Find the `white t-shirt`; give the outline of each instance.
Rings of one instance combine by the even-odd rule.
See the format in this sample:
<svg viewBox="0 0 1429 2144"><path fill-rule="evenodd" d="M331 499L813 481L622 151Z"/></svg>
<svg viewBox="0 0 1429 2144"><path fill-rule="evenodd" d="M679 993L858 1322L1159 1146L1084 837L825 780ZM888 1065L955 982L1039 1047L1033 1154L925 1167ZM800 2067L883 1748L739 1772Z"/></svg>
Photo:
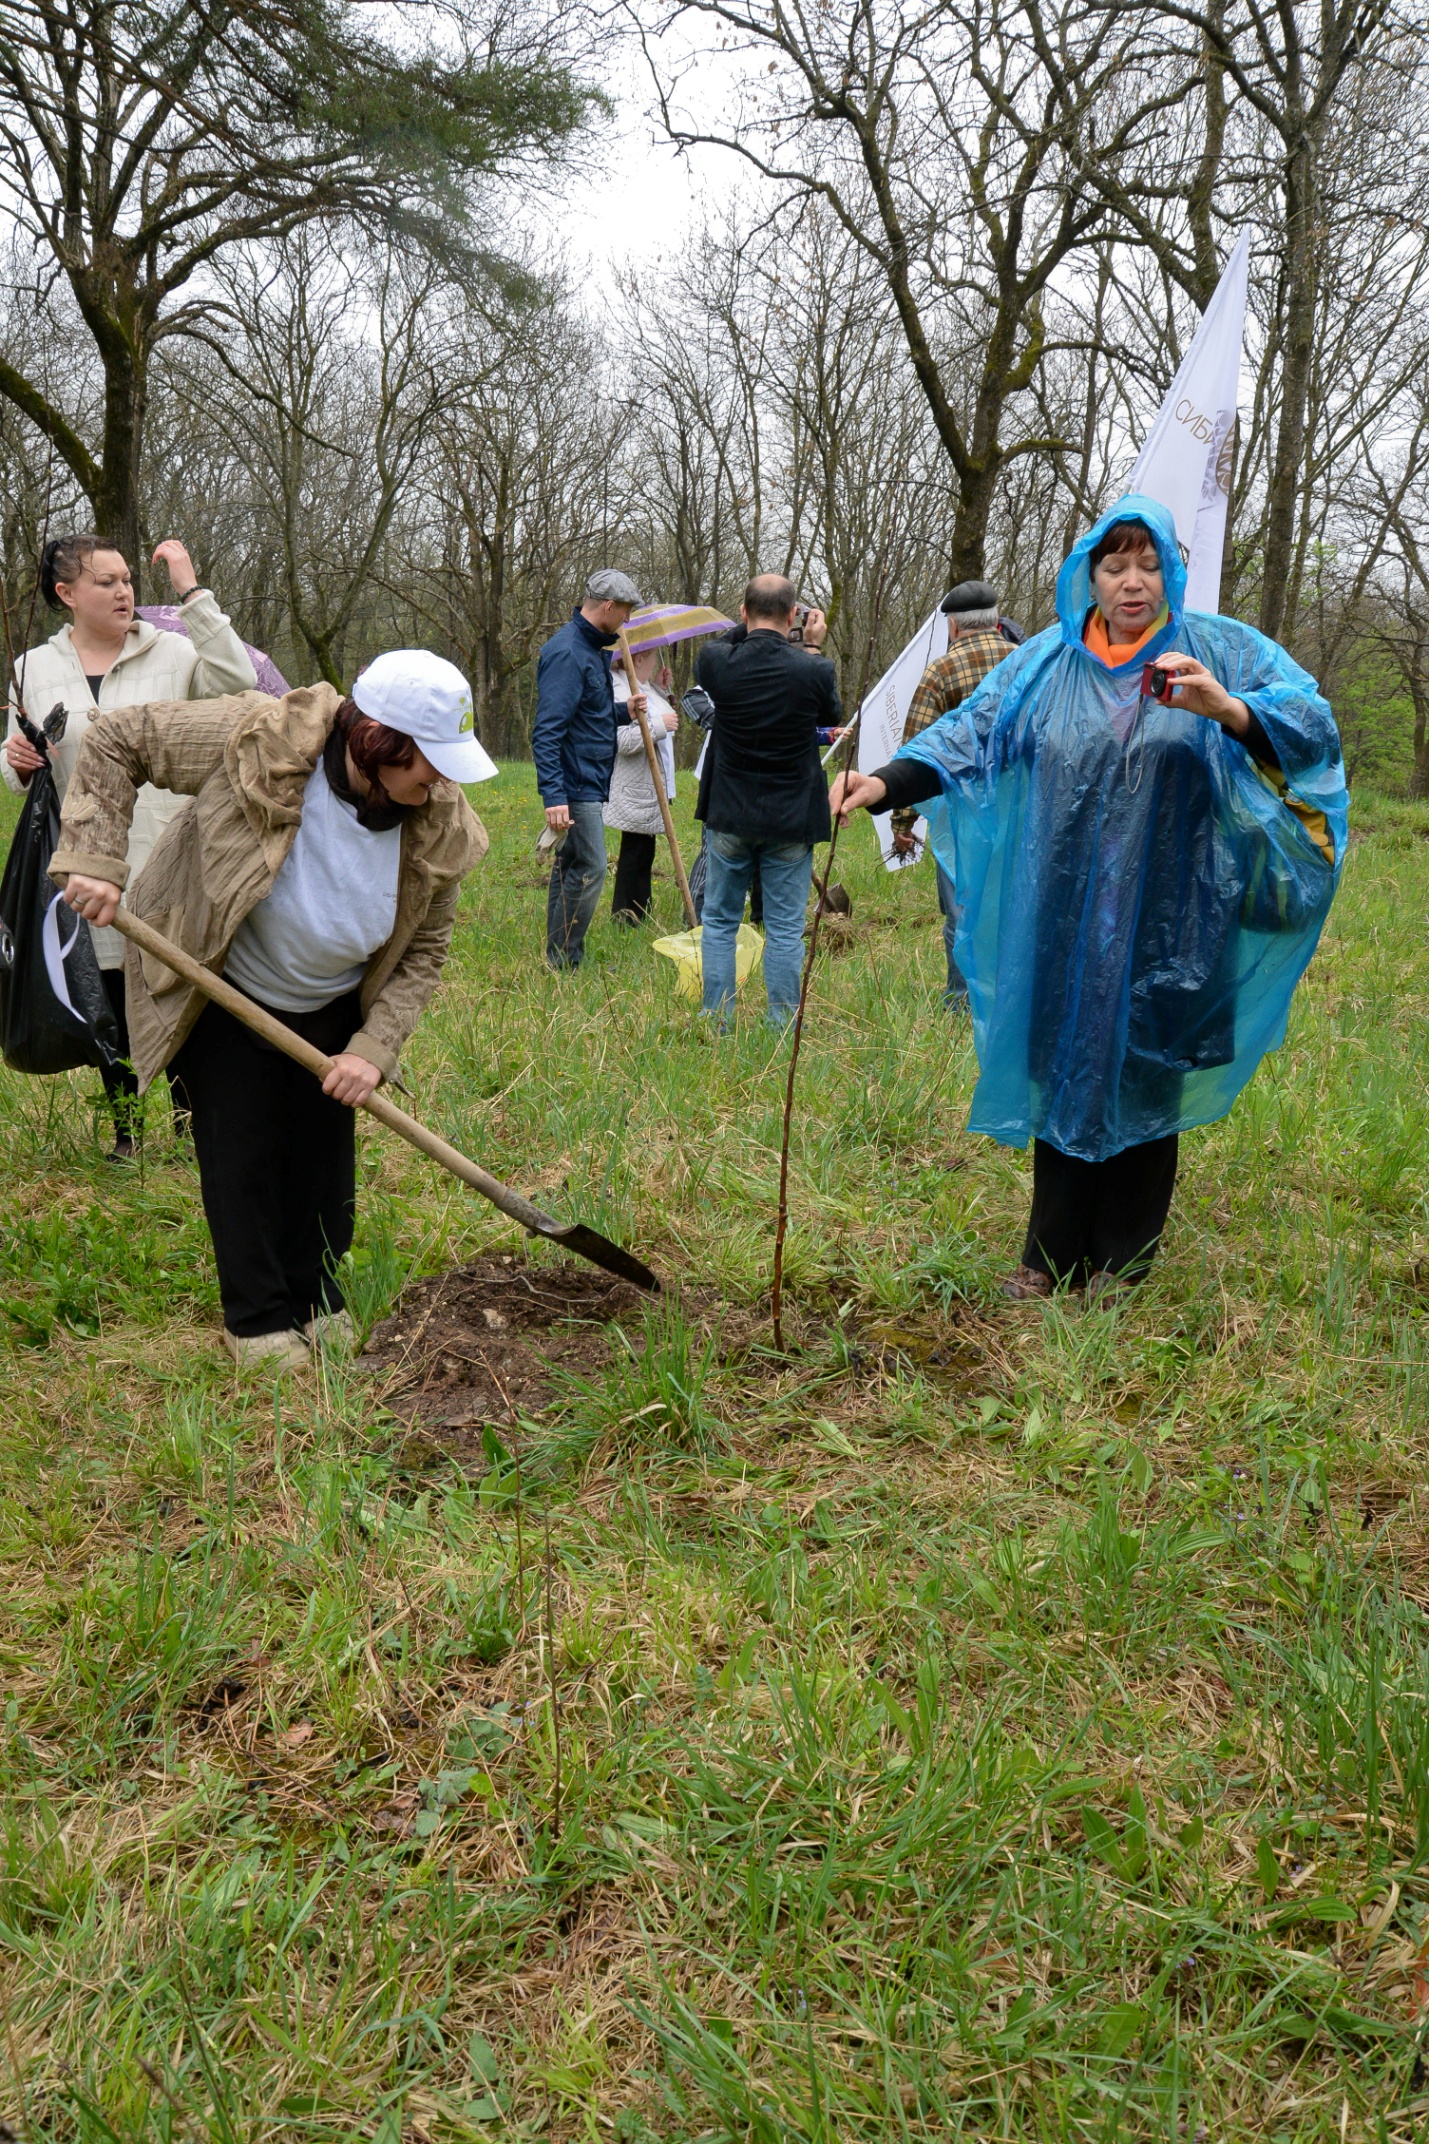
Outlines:
<svg viewBox="0 0 1429 2144"><path fill-rule="evenodd" d="M314 1010L358 987L371 955L391 936L397 910L401 828L373 832L359 825L356 810L333 794L320 760L307 782L298 832L267 897L251 910L232 941L224 973L229 981L265 1005L291 1013Z"/></svg>

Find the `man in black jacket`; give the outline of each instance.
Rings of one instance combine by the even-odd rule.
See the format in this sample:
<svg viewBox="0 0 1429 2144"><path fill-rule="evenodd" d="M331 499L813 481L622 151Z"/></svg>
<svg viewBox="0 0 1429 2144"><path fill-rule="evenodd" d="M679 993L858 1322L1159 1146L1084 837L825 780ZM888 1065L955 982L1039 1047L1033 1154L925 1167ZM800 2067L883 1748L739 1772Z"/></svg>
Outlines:
<svg viewBox="0 0 1429 2144"><path fill-rule="evenodd" d="M827 631L822 612L808 613L804 647L789 642L797 611L794 587L782 576L762 575L750 581L745 593L741 626L705 646L695 674L716 707L696 808L708 834L708 872L703 914L702 960L704 1012L726 1021L735 996L735 942L756 860L762 877L765 932L764 968L770 1020L780 1026L793 1017L799 996L804 923L815 843L830 838L829 805L815 731L840 724L841 707L833 664L817 652Z"/></svg>

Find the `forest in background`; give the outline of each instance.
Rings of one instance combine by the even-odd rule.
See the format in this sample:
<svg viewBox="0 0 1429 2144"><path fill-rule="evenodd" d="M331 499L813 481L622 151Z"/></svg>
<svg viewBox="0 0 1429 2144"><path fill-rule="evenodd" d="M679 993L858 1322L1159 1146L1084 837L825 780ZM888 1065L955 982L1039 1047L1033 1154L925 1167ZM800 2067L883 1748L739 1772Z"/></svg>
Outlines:
<svg viewBox="0 0 1429 2144"><path fill-rule="evenodd" d="M380 646L416 641L448 653L472 676L483 738L502 756L528 749L536 652L600 563L631 571L651 599L735 605L752 570L783 570L824 607L850 705L959 573L985 571L1024 626L1048 623L1057 568L1078 531L1116 494L1239 229L1254 232L1251 305L1221 607L1271 630L1321 679L1341 718L1351 779L1422 796L1429 791L1429 168L1423 24L1386 7L1090 6L1061 21L1038 6L920 10L840 0L815 15L705 0L598 26L450 13L437 93L407 107L431 54L364 47L341 10L320 15L308 64L363 90L366 107L314 179L301 153L315 122L271 54L295 71L281 8L240 11L250 44L183 6L2 0L0 150L12 217L0 285L0 571L12 645L39 637L32 568L44 531L98 523L134 552L179 534L246 636L269 650L291 681L347 681ZM727 142L730 186L671 259L632 258L620 278L564 246L553 178L571 155L600 156L600 100L583 85L616 35L646 39L655 115L672 140ZM717 124L687 111L700 37L734 69ZM193 62L179 89L152 56L187 38ZM269 99L234 131L235 80ZM514 236L500 258L477 243L496 224Z"/></svg>

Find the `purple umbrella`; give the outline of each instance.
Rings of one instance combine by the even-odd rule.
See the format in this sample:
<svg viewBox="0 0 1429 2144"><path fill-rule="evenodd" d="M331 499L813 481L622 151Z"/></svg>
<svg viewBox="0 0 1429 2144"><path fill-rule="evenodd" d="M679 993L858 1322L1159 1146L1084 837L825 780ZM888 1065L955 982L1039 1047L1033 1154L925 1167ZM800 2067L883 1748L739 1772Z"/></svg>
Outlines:
<svg viewBox="0 0 1429 2144"><path fill-rule="evenodd" d="M274 697L282 697L290 688L268 654L245 642L245 649L253 664L256 676L257 689ZM138 606L135 614L162 630L190 637L180 605Z"/></svg>

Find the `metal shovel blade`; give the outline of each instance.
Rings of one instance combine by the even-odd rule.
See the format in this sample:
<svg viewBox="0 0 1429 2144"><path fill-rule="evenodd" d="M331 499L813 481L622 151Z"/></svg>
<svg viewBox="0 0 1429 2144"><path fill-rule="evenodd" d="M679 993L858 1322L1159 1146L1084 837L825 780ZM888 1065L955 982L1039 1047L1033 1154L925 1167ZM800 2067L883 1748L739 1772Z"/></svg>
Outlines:
<svg viewBox="0 0 1429 2144"><path fill-rule="evenodd" d="M650 1293L661 1293L661 1280L650 1267L633 1254L585 1224L562 1225L550 1217L543 1216L541 1226L532 1232Z"/></svg>

